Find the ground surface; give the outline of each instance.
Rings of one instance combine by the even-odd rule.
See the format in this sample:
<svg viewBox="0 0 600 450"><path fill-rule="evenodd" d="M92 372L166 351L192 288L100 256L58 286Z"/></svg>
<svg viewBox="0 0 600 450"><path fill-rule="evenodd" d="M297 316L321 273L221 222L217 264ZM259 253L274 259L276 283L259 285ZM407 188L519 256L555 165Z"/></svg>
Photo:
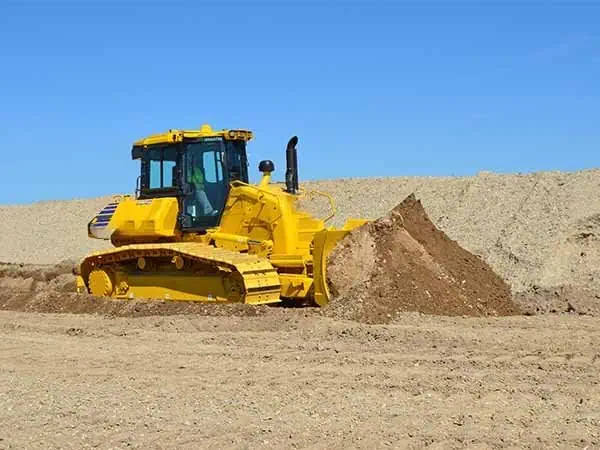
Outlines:
<svg viewBox="0 0 600 450"><path fill-rule="evenodd" d="M370 326L327 319L303 310L274 310L264 316L239 318L194 316L115 318L91 315L64 315L0 312L0 448L340 448L540 448L598 448L600 444L600 393L598 373L600 366L600 320L590 317L548 316L475 319L404 315L393 325Z"/></svg>

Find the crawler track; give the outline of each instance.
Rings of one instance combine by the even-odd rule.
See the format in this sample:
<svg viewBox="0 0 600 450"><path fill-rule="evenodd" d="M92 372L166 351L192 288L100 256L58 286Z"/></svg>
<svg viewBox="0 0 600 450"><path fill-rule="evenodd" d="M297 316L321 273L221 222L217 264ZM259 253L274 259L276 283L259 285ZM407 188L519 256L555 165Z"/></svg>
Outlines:
<svg viewBox="0 0 600 450"><path fill-rule="evenodd" d="M95 270L111 270L115 278L115 290L113 296L123 298L133 297L137 291L148 292L154 287L158 293L162 287L173 292L173 286L166 275L167 271L176 280L183 300L202 300L210 297L210 286L222 285L223 294L215 294L215 300L259 304L279 302L280 286L278 274L269 261L256 256L226 250L199 243L165 243L161 244L144 244L128 245L105 251L93 253L82 262L81 274L87 285L90 277ZM142 257L149 267L146 271L136 269L135 265ZM177 269L174 262L178 257L181 265ZM128 288L119 290L125 281ZM236 295L225 295L229 290Z"/></svg>

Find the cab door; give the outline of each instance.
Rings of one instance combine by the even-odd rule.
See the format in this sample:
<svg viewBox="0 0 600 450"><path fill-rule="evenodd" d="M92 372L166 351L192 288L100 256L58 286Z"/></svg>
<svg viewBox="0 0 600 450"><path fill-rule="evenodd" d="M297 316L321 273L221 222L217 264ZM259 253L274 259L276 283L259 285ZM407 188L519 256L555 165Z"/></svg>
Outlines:
<svg viewBox="0 0 600 450"><path fill-rule="evenodd" d="M183 204L184 214L186 216L187 228L200 230L217 226L227 198L228 188L227 174L225 164L225 150L222 140L214 140L205 139L187 144L184 159L184 178L185 184Z"/></svg>

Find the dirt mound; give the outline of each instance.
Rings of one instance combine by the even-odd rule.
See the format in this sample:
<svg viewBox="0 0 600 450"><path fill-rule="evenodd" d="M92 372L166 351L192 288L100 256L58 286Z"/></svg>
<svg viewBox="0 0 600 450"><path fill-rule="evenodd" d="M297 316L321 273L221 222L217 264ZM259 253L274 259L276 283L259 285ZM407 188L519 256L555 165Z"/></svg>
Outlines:
<svg viewBox="0 0 600 450"><path fill-rule="evenodd" d="M416 311L428 314L444 315L493 316L520 314L520 310L513 302L509 286L482 260L461 247L433 224L427 215L420 201L412 194L387 215L353 231L340 242L329 257L328 280L333 299L327 309L327 315L371 323L390 322L400 311Z"/></svg>

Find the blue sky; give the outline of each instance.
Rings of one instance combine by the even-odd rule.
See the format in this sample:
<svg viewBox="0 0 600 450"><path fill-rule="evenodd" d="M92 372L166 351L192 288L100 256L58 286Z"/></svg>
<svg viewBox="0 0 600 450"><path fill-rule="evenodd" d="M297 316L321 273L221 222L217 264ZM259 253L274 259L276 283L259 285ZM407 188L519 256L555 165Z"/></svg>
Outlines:
<svg viewBox="0 0 600 450"><path fill-rule="evenodd" d="M277 180L285 173L284 147L290 135L299 135L300 180L363 176L427 175L470 175L479 171L524 172L543 170L574 170L600 166L600 2L513 2L271 1L160 2L156 1L1 1L0 6L0 136L2 144L0 171L0 204L133 192L138 166L129 159L132 140L171 128L194 128L206 122L217 128L250 128L256 135L249 148L254 181L260 159L275 160Z"/></svg>

